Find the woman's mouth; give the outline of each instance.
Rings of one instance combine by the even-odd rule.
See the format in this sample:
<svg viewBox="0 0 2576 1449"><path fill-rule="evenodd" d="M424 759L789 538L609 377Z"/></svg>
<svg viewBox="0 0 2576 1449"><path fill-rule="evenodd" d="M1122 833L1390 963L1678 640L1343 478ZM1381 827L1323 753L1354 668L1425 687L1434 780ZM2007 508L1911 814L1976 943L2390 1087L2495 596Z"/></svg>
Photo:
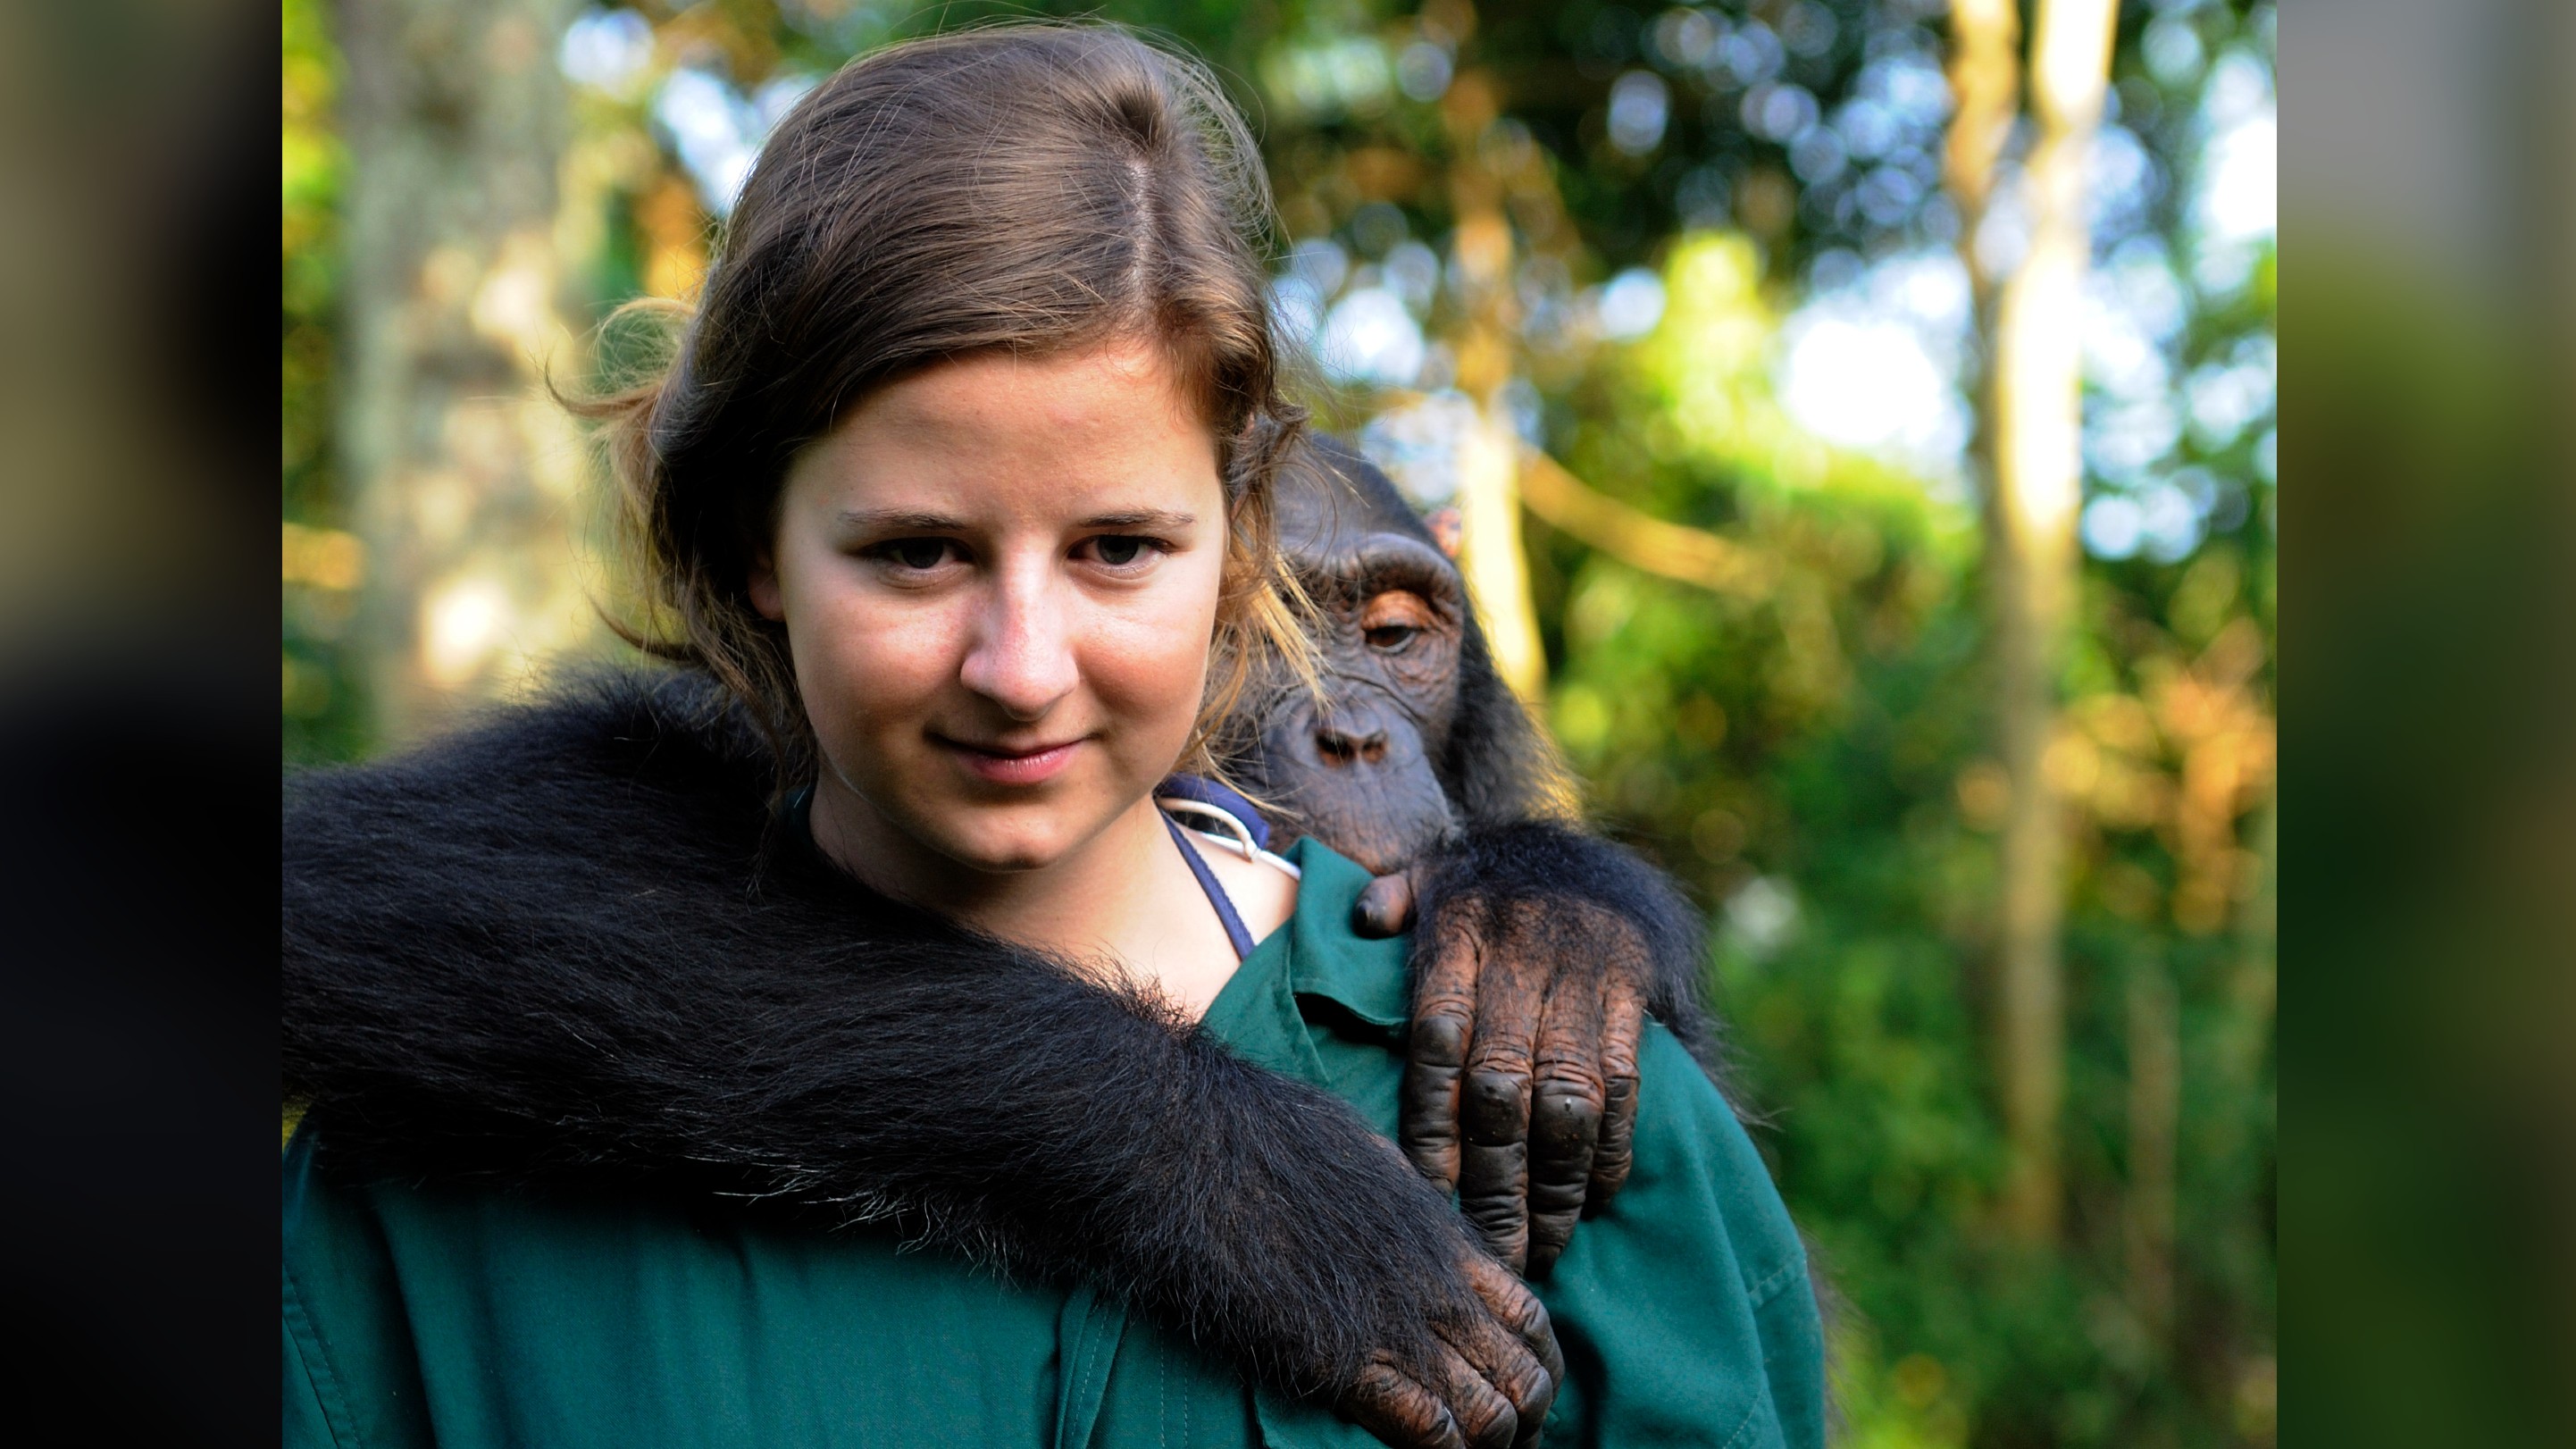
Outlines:
<svg viewBox="0 0 2576 1449"><path fill-rule="evenodd" d="M1067 766L1081 741L1077 740L1023 750L1014 750L942 739L942 743L977 777L995 784L1019 786L1035 785L1055 776Z"/></svg>

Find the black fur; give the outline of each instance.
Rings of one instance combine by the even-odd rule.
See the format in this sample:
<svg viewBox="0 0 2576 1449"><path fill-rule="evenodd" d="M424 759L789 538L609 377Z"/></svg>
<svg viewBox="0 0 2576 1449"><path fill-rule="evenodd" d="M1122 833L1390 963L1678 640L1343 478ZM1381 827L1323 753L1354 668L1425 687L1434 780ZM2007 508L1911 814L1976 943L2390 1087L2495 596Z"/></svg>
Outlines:
<svg viewBox="0 0 2576 1449"><path fill-rule="evenodd" d="M929 1237L1010 1270L1080 1274L1292 1392L1348 1384L1373 1348L1428 1366L1437 1325L1468 1322L1474 1301L1456 1265L1469 1239L1453 1209L1334 1096L1243 1064L1203 1034L1057 963L874 896L769 825L769 763L755 735L702 679L606 680L388 763L298 776L285 808L283 912L285 1077L336 1170L366 1174L641 1184L777 1198L854 1221L900 1215Z"/></svg>
<svg viewBox="0 0 2576 1449"><path fill-rule="evenodd" d="M1439 913L1449 903L1473 897L1520 901L1577 900L1620 916L1639 932L1652 967L1646 1007L1688 1047L1722 1089L1719 1033L1700 1003L1700 973L1705 940L1703 920L1668 877L1627 848L1557 822L1540 819L1469 827L1426 859L1424 932L1436 930Z"/></svg>

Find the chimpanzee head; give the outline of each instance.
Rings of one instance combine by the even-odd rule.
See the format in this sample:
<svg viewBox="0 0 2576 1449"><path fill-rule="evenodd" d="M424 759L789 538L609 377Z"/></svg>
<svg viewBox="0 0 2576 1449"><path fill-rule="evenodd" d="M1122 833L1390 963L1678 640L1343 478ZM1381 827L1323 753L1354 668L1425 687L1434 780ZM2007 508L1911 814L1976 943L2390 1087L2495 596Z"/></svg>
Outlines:
<svg viewBox="0 0 2576 1449"><path fill-rule="evenodd" d="M1316 608L1320 697L1285 681L1271 681L1236 710L1235 773L1273 807L1279 836L1311 835L1375 873L1393 872L1460 825L1546 813L1551 803L1569 798L1561 769L1497 674L1470 610L1461 574L1441 544L1382 472L1346 444L1317 434L1283 469L1275 493L1280 543Z"/></svg>

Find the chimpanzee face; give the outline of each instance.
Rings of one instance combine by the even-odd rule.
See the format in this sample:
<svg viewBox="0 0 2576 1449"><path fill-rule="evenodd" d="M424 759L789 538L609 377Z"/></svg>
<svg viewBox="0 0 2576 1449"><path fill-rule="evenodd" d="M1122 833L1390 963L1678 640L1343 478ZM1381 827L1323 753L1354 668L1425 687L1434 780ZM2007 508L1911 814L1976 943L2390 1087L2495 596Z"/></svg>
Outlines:
<svg viewBox="0 0 2576 1449"><path fill-rule="evenodd" d="M1318 701L1291 687L1272 690L1252 710L1259 733L1257 758L1249 769L1261 791L1290 811L1283 833L1310 835L1376 873L1400 869L1451 826L1454 817L1438 768L1455 722L1468 609L1459 571L1381 476L1341 477L1322 467L1298 467L1283 475L1277 503L1282 546L1316 606L1323 695Z"/></svg>

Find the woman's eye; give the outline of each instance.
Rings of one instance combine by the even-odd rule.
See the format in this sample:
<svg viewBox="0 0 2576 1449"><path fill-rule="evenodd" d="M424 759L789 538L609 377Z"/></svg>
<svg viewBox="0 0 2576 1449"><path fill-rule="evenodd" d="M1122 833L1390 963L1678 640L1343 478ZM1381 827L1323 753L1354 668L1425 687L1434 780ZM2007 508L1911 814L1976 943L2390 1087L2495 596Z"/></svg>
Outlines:
<svg viewBox="0 0 2576 1449"><path fill-rule="evenodd" d="M1370 647L1384 651L1398 650L1409 644L1420 631L1415 625L1390 624L1369 628L1364 631L1364 638Z"/></svg>
<svg viewBox="0 0 2576 1449"><path fill-rule="evenodd" d="M912 538L892 541L880 546L880 556L907 570L931 571L947 561L954 546L949 540L934 538Z"/></svg>
<svg viewBox="0 0 2576 1449"><path fill-rule="evenodd" d="M1128 568L1148 559L1156 548L1153 540L1139 536L1106 535L1090 540L1090 546L1097 561L1111 568Z"/></svg>

